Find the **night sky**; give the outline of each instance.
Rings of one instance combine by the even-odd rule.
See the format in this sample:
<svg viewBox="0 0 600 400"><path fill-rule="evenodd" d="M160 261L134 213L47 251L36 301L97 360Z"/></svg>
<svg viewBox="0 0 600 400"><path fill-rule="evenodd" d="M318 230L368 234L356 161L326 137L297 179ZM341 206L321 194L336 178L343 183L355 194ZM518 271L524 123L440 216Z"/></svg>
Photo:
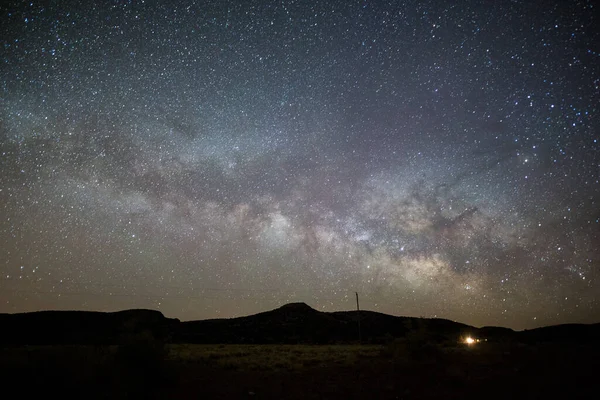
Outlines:
<svg viewBox="0 0 600 400"><path fill-rule="evenodd" d="M447 318L474 325L499 325L519 329L568 322L600 322L600 33L596 1L545 2L523 1L238 1L157 2L148 1L16 1L0 7L0 312L69 309L108 311L147 307L184 320L247 315L299 300L323 311L355 309L354 292L359 292L362 308L397 315Z"/></svg>

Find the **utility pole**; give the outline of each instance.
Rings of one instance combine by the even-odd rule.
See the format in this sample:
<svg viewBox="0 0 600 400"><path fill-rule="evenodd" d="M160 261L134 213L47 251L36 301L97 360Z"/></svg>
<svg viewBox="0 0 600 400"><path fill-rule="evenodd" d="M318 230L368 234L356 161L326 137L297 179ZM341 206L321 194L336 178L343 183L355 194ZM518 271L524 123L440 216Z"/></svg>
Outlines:
<svg viewBox="0 0 600 400"><path fill-rule="evenodd" d="M358 292L355 292L356 296L357 312L358 329L359 339L359 343L362 343L361 326L360 316L360 312L359 301Z"/></svg>

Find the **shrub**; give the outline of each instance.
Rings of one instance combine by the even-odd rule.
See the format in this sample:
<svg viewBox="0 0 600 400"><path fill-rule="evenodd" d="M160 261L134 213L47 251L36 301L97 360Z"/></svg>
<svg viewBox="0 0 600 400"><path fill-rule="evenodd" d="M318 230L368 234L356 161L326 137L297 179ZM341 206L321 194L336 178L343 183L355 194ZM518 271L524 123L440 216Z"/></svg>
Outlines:
<svg viewBox="0 0 600 400"><path fill-rule="evenodd" d="M169 373L166 360L167 352L164 342L155 338L150 331L145 331L140 333L128 336L117 349L115 355L115 368L113 375L116 381L115 383L134 396L146 396L146 394L152 392L160 386L165 385L171 381L173 377Z"/></svg>
<svg viewBox="0 0 600 400"><path fill-rule="evenodd" d="M151 332L146 331L126 337L124 341L118 348L116 355L116 361L126 366L131 366L140 367L146 370L153 369L162 365L166 358L167 353L164 342L155 338Z"/></svg>
<svg viewBox="0 0 600 400"><path fill-rule="evenodd" d="M425 362L432 361L434 362L443 356L443 350L433 336L422 327L417 328L419 329L410 330L404 338L388 340L382 351L382 356L396 360L414 361Z"/></svg>

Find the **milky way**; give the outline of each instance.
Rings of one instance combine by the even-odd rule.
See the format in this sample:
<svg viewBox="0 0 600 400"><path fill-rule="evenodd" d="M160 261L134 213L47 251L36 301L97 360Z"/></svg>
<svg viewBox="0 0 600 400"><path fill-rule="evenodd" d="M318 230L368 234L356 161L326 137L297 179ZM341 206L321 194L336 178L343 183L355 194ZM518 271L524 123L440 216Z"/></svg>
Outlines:
<svg viewBox="0 0 600 400"><path fill-rule="evenodd" d="M18 2L1 6L0 201L0 313L50 309L118 310L128 308L152 308L182 320L236 316L263 311L291 301L303 301L323 311L352 309L357 291L363 308L399 315L448 318L475 325L502 325L520 329L563 322L598 322L600 318L600 124L600 37L594 1L552 2L541 8L536 2L427 1L280 1L178 1Z"/></svg>

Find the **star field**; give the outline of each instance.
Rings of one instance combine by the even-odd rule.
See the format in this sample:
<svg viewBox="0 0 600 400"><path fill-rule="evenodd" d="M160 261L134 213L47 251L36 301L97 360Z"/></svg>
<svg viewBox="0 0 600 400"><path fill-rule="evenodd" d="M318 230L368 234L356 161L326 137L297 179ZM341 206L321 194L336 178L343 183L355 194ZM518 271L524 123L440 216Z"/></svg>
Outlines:
<svg viewBox="0 0 600 400"><path fill-rule="evenodd" d="M600 321L600 34L594 1L551 2L542 7L534 2L342 1L242 1L163 2L159 1L14 2L1 6L0 42L0 313L49 309L113 310L149 307L183 320L236 316L262 311L293 301L303 301L322 311L353 309L354 291L360 294L362 308L398 315L441 317L475 325L500 325L520 329L559 323Z"/></svg>

